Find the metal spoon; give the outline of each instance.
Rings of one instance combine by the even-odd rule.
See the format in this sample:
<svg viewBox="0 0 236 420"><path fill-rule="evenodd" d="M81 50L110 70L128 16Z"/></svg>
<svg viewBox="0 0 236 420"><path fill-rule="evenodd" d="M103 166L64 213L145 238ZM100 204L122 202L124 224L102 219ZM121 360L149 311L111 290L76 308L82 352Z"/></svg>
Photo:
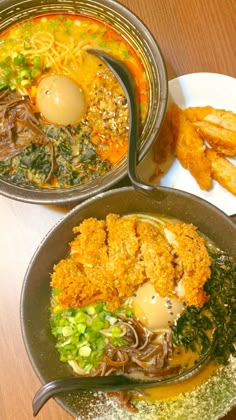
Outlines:
<svg viewBox="0 0 236 420"><path fill-rule="evenodd" d="M129 116L129 131L128 154L128 175L131 182L134 187L141 190L148 190L146 191L156 190L156 188L150 185L146 184L140 180L137 174L138 147L139 131L138 127L139 123L139 113L138 106L135 89L134 82L130 73L127 67L119 60L107 54L100 50L94 49L87 49L87 52L91 53L99 57L110 69L118 80L122 87L126 95L127 100L128 104Z"/></svg>

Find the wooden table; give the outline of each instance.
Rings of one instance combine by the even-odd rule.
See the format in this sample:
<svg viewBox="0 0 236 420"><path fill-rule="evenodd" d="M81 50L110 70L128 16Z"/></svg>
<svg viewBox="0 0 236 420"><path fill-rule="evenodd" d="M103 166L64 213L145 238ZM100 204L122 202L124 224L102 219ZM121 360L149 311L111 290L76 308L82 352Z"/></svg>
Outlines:
<svg viewBox="0 0 236 420"><path fill-rule="evenodd" d="M1 327L0 344L0 370L1 374L0 397L0 420L29 420L33 418L31 406L32 398L40 384L31 366L24 347L20 327L20 315L19 310L21 286L26 268L34 251L42 238L55 222L62 217L66 209L47 206L33 205L13 201L4 197L0 197L0 307L0 323ZM236 28L236 5L235 0L122 0L120 1L138 15L152 32L160 47L167 65L168 79L188 73L201 72L212 72L221 73L236 77L236 57L235 50ZM38 415L38 420L68 420L72 418L65 412L51 399ZM236 410L226 417L232 420L236 418Z"/></svg>

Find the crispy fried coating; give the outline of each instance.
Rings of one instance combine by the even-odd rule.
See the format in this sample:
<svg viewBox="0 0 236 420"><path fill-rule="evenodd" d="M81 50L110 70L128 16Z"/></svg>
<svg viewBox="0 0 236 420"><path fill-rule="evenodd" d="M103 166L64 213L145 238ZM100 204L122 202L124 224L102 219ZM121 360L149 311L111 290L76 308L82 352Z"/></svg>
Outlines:
<svg viewBox="0 0 236 420"><path fill-rule="evenodd" d="M210 275L210 266L211 262L202 237L196 232L196 227L191 224L186 224L169 224L164 226L164 232L168 241L173 247L175 270L177 279L175 291L180 300L182 300L188 305L192 305L201 306L207 300L207 296L203 290L203 286L206 280Z"/></svg>
<svg viewBox="0 0 236 420"><path fill-rule="evenodd" d="M142 268L139 264L138 254L139 250L139 244L136 232L136 227L137 221L135 216L127 218L121 218L117 215L111 214L106 217L107 230L108 234L107 236L109 252L109 261L108 266L114 280L114 285L119 294L120 298L131 296L139 285L145 281L145 274Z"/></svg>
<svg viewBox="0 0 236 420"><path fill-rule="evenodd" d="M228 156L236 156L236 131L229 130L207 121L196 121L194 125L205 141L206 140L209 144L209 145L217 151L222 153Z"/></svg>
<svg viewBox="0 0 236 420"><path fill-rule="evenodd" d="M190 121L186 117L184 111L175 104L173 104L171 112L172 114L172 123L174 131L174 151L182 166L189 171L196 180L200 187L204 190L210 189L212 181L211 178L211 165L205 153L206 147L202 138L196 131Z"/></svg>
<svg viewBox="0 0 236 420"><path fill-rule="evenodd" d="M212 183L213 178L224 187L235 195L235 167L224 157L231 156L236 156L236 113L221 109L217 109L211 106L195 107L190 107L183 110L173 103L167 114L160 134L154 146L154 160L158 163L162 163L167 159L170 149L173 148L174 153L179 160L182 166L189 171L198 183L201 189L206 190L210 190ZM164 174L159 166L153 176L154 177ZM208 152L209 146L213 149L211 153Z"/></svg>
<svg viewBox="0 0 236 420"><path fill-rule="evenodd" d="M103 265L107 262L108 258L108 253L106 241L106 223L102 220L98 220L94 218L88 218L83 221L78 227L74 227L73 230L74 233L81 233L70 243L71 251L75 260L80 263L84 265L93 266L98 264ZM90 241L91 236L94 240Z"/></svg>
<svg viewBox="0 0 236 420"><path fill-rule="evenodd" d="M51 279L51 286L61 291L58 297L59 303L65 307L80 307L100 301L107 302L110 309L117 307L123 303L127 297L132 296L139 286L148 281L152 283L159 294L164 297L178 297L189 305L201 305L208 299L203 291L203 286L210 274L210 260L202 238L198 234L194 226L183 224L170 224L160 225L160 229L147 222L141 221L136 215L122 218L118 215L109 214L104 222L90 217L72 230L78 234L71 243L71 255L55 265Z"/></svg>
<svg viewBox="0 0 236 420"><path fill-rule="evenodd" d="M218 153L212 149L207 148L207 155L210 161L211 161L212 175L213 178L226 189L234 195L236 196L236 167L230 162L221 154Z"/></svg>
<svg viewBox="0 0 236 420"><path fill-rule="evenodd" d="M230 130L236 132L236 114L231 111L227 111L222 109L217 109L210 106L206 106L204 107L189 107L184 110L186 117L192 122L202 121L203 120L216 125L225 129Z"/></svg>
<svg viewBox="0 0 236 420"><path fill-rule="evenodd" d="M154 286L157 293L164 297L165 296L170 297L175 295L173 293L175 285L175 269L173 265L173 256L171 252L171 247L166 240L162 232L154 228L150 223L140 222L137 227L137 231L140 241L140 255L144 265L146 276Z"/></svg>
<svg viewBox="0 0 236 420"><path fill-rule="evenodd" d="M170 111L166 113L162 126L154 145L154 158L155 162L160 163L165 162L167 159L172 148L174 140L171 117L171 113Z"/></svg>
<svg viewBox="0 0 236 420"><path fill-rule="evenodd" d="M117 304L118 300L117 293L112 284L110 273L100 267L99 269L87 267L85 269L72 258L68 258L60 261L58 264L54 266L54 271L51 277L51 286L61 290L59 302L64 307L73 307L75 308L88 305L97 301L105 301L111 299Z"/></svg>

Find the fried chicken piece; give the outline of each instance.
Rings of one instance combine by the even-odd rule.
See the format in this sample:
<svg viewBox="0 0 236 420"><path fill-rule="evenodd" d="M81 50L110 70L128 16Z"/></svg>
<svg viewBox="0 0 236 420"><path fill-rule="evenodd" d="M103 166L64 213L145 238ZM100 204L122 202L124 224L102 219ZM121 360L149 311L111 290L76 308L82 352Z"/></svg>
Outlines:
<svg viewBox="0 0 236 420"><path fill-rule="evenodd" d="M172 129L171 116L171 112L167 112L160 131L154 145L154 158L155 162L160 163L162 163L166 161L173 145L174 138Z"/></svg>
<svg viewBox="0 0 236 420"><path fill-rule="evenodd" d="M181 164L185 169L189 170L193 177L195 178L201 189L206 190L210 189L212 181L211 176L211 167L210 162L206 156L205 151L206 147L203 140L186 117L184 111L175 104L174 103L171 110L172 118L172 124L174 132L174 151Z"/></svg>
<svg viewBox="0 0 236 420"><path fill-rule="evenodd" d="M174 262L177 281L175 291L179 299L183 301L188 305L202 306L207 299L207 296L202 287L210 276L210 269L211 261L205 246L204 240L196 231L197 228L191 224L166 224L164 227L164 233L169 244L173 247L174 255L175 255Z"/></svg>
<svg viewBox="0 0 236 420"><path fill-rule="evenodd" d="M211 163L212 172L212 176L217 182L234 195L236 196L236 167L230 162L221 154L218 153L212 149L207 148L207 155Z"/></svg>
<svg viewBox="0 0 236 420"><path fill-rule="evenodd" d="M193 122L194 126L203 138L205 140L209 143L209 145L217 151L222 153L228 156L236 156L236 131L229 130L207 121L198 121L194 123Z"/></svg>
<svg viewBox="0 0 236 420"><path fill-rule="evenodd" d="M106 264L108 257L108 251L106 241L106 223L102 220L98 220L94 218L88 218L82 222L79 226L73 228L73 232L79 234L70 244L71 249L71 253L76 261L84 265L93 266Z"/></svg>
<svg viewBox="0 0 236 420"><path fill-rule="evenodd" d="M158 293L163 297L170 297L175 295L173 293L175 285L175 270L173 264L173 257L171 253L171 248L162 233L148 223L140 222L137 227L137 232L140 242L140 256L143 261L147 280L153 284L156 291Z"/></svg>
<svg viewBox="0 0 236 420"><path fill-rule="evenodd" d="M136 233L137 218L135 216L126 218L121 218L117 215L111 214L106 217L107 230L108 234L107 239L109 251L109 260L108 267L113 276L115 288L117 289L121 298L131 296L134 292L139 284L142 284L145 280L144 271L139 263L138 257L139 247L139 242Z"/></svg>
<svg viewBox="0 0 236 420"><path fill-rule="evenodd" d="M51 286L61 290L61 292L58 297L58 303L64 307L72 307L76 308L94 303L98 301L105 301L110 300L114 304L118 305L120 301L117 295L117 292L113 286L110 274L106 269L86 267L86 270L72 258L68 258L60 261L58 264L54 266L54 270L51 279Z"/></svg>
<svg viewBox="0 0 236 420"><path fill-rule="evenodd" d="M158 228L147 222L140 221L137 216L121 217L119 215L109 214L104 222L93 218L86 219L78 226L72 230L79 235L71 243L71 253L69 257L59 262L54 268L51 278L51 286L61 291L58 296L58 303L64 307L81 307L100 301L107 302L110 310L120 306L128 297L132 296L139 286L149 280L154 286L157 293L164 297L172 297L177 295L182 300L190 305L202 305L207 299L202 287L209 275L209 258L202 239L192 225L180 224L173 225L169 224L164 225L164 230Z"/></svg>
<svg viewBox="0 0 236 420"><path fill-rule="evenodd" d="M216 125L223 128L236 132L236 114L231 111L227 111L222 109L216 109L210 106L203 107L189 107L184 110L186 117L192 122L202 121L203 120Z"/></svg>

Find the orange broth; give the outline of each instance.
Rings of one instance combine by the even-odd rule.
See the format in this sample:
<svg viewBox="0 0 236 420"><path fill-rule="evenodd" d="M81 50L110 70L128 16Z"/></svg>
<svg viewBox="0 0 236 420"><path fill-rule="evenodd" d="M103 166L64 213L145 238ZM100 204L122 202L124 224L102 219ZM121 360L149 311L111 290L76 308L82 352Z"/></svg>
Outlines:
<svg viewBox="0 0 236 420"><path fill-rule="evenodd" d="M103 88L105 83L111 86L111 97L114 91L118 98L119 94L125 96L123 90L110 70L95 56L85 51L87 47L100 49L122 61L129 69L134 79L140 111L140 128L144 124L148 107L148 84L144 68L140 59L134 50L125 39L110 26L93 18L80 15L60 14L49 14L23 21L15 25L1 35L0 68L0 91L7 82L11 89L15 89L24 95L29 95L35 112L41 113L36 103L37 87L42 78L51 75L63 75L76 82L83 92L85 98L86 110L81 121L76 121L81 124L87 119L91 133L90 140L95 147L98 155L102 161L110 162L106 168L99 171L100 176L108 170L109 164L113 166L123 158L127 152L128 144L128 109L121 134L115 129L111 132L100 123L95 111L90 118L89 114L91 109L97 106L93 101L95 89L99 89L99 82ZM54 174L49 181L40 182L39 177L31 175L35 183L39 182L41 187L54 188L63 185L58 185L58 175ZM6 72L4 67L8 60L10 64L7 69L13 73L5 77ZM100 77L99 72L103 69L111 74ZM118 113L112 109L113 115L119 115L116 119L124 114L123 110ZM13 161L9 174L16 173ZM89 170L96 172L96 165L90 165ZM98 117L104 118L103 110L99 110ZM44 124L51 123L41 115ZM65 181L63 186L70 186L70 182ZM89 180L89 175L83 179L85 183ZM104 110L109 109L109 105L105 104ZM57 165L62 165L61 158ZM109 83L104 81L109 78ZM73 167L74 172L78 169Z"/></svg>

